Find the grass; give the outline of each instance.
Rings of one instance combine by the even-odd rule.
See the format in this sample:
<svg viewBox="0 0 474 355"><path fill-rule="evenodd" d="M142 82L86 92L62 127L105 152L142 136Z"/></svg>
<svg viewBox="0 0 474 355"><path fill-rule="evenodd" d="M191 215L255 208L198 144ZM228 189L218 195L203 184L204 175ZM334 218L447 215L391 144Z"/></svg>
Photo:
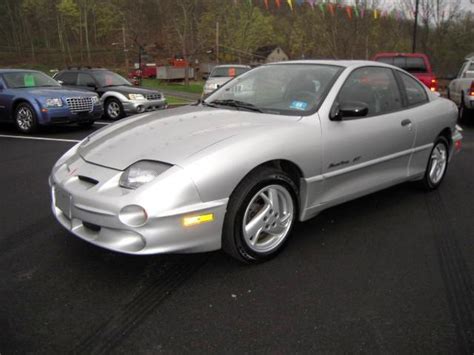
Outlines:
<svg viewBox="0 0 474 355"><path fill-rule="evenodd" d="M195 101L192 101L184 99L171 96L165 95L166 100L169 105L183 105L192 103Z"/></svg>
<svg viewBox="0 0 474 355"><path fill-rule="evenodd" d="M142 87L145 87L155 89L166 89L184 92L202 94L204 82L200 81L191 81L189 85L185 87L184 83L176 83L174 82L170 83L162 81L155 79L143 79Z"/></svg>

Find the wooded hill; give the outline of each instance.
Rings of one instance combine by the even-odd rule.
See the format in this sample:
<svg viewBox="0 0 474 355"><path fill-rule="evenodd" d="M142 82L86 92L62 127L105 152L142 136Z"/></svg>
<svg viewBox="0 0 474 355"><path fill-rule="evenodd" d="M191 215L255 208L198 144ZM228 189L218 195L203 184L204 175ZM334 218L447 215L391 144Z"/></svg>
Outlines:
<svg viewBox="0 0 474 355"><path fill-rule="evenodd" d="M330 11L329 2L292 0L293 11L286 0L102 0L0 0L0 31L2 40L0 44L0 65L49 68L78 64L124 68L126 54L132 63L137 61L138 49L142 45L156 62L181 54L190 60L213 61L216 55L216 22L219 22L219 58L220 62L248 61L257 47L273 44L278 45L293 59L313 58L365 59L380 51L411 51L413 26L414 0L333 1L335 11ZM441 75L455 72L466 54L473 51L474 16L460 8L456 0L421 0L417 50L430 55L436 71ZM346 8L353 5L350 16ZM378 8L378 15L374 16L373 10Z"/></svg>

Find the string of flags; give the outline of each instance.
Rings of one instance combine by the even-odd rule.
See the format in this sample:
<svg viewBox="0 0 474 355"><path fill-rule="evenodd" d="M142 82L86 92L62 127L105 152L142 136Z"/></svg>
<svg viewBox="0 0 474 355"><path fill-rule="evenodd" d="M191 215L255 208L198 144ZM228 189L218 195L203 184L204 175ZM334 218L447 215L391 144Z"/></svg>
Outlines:
<svg viewBox="0 0 474 355"><path fill-rule="evenodd" d="M233 0L236 5L240 2L247 1L249 5L258 5L263 3L264 7L268 10L272 8L282 8L287 7L293 12L296 6L302 7L306 4L313 10L319 9L324 15L336 16L341 11L350 21L354 18L360 18L371 17L375 20L387 17L393 17L397 20L406 20L414 18L414 14L407 10L398 9L394 8L390 10L383 10L376 8L371 9L361 6L348 3L334 2L330 0Z"/></svg>

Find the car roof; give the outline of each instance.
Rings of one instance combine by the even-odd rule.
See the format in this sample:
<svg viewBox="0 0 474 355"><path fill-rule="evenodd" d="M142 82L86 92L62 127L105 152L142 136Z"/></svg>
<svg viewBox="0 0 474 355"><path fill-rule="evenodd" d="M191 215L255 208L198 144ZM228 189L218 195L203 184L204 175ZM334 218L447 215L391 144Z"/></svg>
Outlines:
<svg viewBox="0 0 474 355"><path fill-rule="evenodd" d="M251 67L247 65L237 64L227 64L223 65L217 65L213 68L225 68L229 67L242 68L249 68Z"/></svg>
<svg viewBox="0 0 474 355"><path fill-rule="evenodd" d="M370 66L375 66L395 68L400 69L391 65L379 62L372 61L366 60L293 60L289 61L278 62L266 64L267 65L295 64L309 64L328 65L337 66L347 68L351 67Z"/></svg>
<svg viewBox="0 0 474 355"><path fill-rule="evenodd" d="M40 72L40 71L28 69L0 69L0 74L11 73L31 72Z"/></svg>

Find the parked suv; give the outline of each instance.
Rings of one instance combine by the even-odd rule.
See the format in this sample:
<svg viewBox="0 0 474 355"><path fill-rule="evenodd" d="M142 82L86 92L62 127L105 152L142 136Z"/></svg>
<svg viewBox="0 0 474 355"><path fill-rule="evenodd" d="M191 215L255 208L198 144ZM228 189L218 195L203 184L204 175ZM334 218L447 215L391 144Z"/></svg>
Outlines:
<svg viewBox="0 0 474 355"><path fill-rule="evenodd" d="M107 118L114 120L119 119L128 115L161 109L166 107L166 101L164 95L157 91L134 86L127 80L118 74L106 69L96 68L89 68L79 67L60 71L53 77L67 87L74 87L96 92L100 97L104 105L104 111Z"/></svg>
<svg viewBox="0 0 474 355"><path fill-rule="evenodd" d="M30 70L6 69L0 69L0 121L14 121L18 130L24 133L32 133L40 125L46 125L70 123L76 123L83 126L90 126L103 115L103 109L97 94L87 91L64 88L56 81L42 72Z"/></svg>
<svg viewBox="0 0 474 355"><path fill-rule="evenodd" d="M449 83L447 90L447 96L459 106L459 117L461 120L465 120L473 116L472 114L474 110L474 53L466 57L464 62L456 78Z"/></svg>
<svg viewBox="0 0 474 355"><path fill-rule="evenodd" d="M386 53L377 53L372 60L396 66L407 71L416 77L432 91L438 91L438 82L436 77L432 70L432 67L427 55L420 53L393 53L390 52Z"/></svg>

